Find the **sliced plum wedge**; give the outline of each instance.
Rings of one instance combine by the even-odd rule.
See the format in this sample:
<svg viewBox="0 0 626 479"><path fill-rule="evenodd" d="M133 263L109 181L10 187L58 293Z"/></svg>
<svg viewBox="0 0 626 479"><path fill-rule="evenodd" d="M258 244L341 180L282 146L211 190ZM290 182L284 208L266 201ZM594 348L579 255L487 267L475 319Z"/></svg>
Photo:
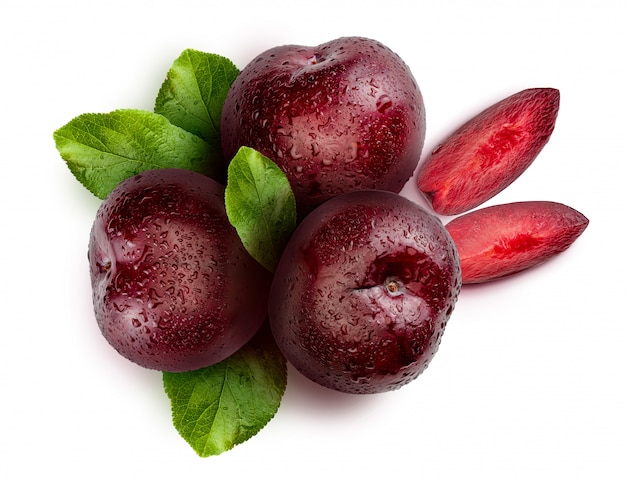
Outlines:
<svg viewBox="0 0 626 479"><path fill-rule="evenodd" d="M493 206L479 209L458 217L447 223L446 227L456 245L460 259L463 284L486 282L524 270L544 262L567 249L581 235L588 225L589 221L583 214L572 208L563 204L549 201L526 201Z"/></svg>
<svg viewBox="0 0 626 479"><path fill-rule="evenodd" d="M416 177L418 187L437 213L450 216L464 213L480 205L506 188L528 168L548 141L554 128L559 108L560 98L559 90L551 88L535 88L521 91L502 100L483 111L459 128L432 152L419 167Z"/></svg>

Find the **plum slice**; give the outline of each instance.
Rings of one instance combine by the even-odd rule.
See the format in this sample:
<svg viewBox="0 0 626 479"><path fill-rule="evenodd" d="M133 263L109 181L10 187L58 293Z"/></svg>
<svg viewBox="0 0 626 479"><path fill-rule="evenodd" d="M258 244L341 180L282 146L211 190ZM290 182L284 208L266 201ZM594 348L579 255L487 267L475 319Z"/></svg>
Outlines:
<svg viewBox="0 0 626 479"><path fill-rule="evenodd" d="M589 221L583 214L568 206L559 203L547 201L526 201L493 206L476 210L458 217L447 223L446 227L455 243L460 257L463 284L486 282L516 273L544 262L568 248L581 235L588 225Z"/></svg>
<svg viewBox="0 0 626 479"><path fill-rule="evenodd" d="M502 100L483 111L458 129L431 153L419 167L416 175L418 188L431 204L434 211L442 215L455 215L464 213L480 205L506 188L528 168L549 140L555 125L560 101L559 90L551 88L535 88L521 91Z"/></svg>

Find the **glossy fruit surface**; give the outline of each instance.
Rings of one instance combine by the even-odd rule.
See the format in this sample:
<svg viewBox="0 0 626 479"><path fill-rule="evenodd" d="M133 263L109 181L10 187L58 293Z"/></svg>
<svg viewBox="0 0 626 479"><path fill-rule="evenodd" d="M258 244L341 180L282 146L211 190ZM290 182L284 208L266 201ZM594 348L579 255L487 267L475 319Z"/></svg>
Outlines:
<svg viewBox="0 0 626 479"><path fill-rule="evenodd" d="M422 150L425 132L425 114L422 96L411 71L396 53L377 41L359 37L343 37L315 47L292 45L279 46L263 52L248 64L233 83L222 110L221 129L223 150L226 158L232 158L241 145L256 149L277 163L290 180L301 213L307 213L314 207L329 198L345 192L363 189L380 189L399 192L415 170Z"/></svg>
<svg viewBox="0 0 626 479"><path fill-rule="evenodd" d="M449 222L446 226L456 245L459 253L462 271L462 279L464 284L485 282L513 274L542 263L568 248L583 233L589 222L585 216L571 207L558 203L546 201L527 201L493 206L477 210L458 217Z"/></svg>
<svg viewBox="0 0 626 479"><path fill-rule="evenodd" d="M146 368L175 372L193 370L216 363L236 351L254 335L266 317L267 297L271 280L267 272L248 255L226 217L223 186L203 175L178 169L163 169L145 172L122 182L101 204L92 228L89 245L89 259L96 319L104 337L123 356Z"/></svg>
<svg viewBox="0 0 626 479"><path fill-rule="evenodd" d="M560 95L558 90L550 88L536 88L521 91L504 99L488 108L463 125L434 150L420 165L416 175L418 187L432 205L434 211L442 215L457 215L468 211L480 205L507 187L527 169L549 140L555 125L559 107Z"/></svg>
<svg viewBox="0 0 626 479"><path fill-rule="evenodd" d="M270 323L278 345L291 363L304 375L326 387L349 393L374 393L396 389L413 380L426 368L438 348L447 321L455 305L461 282L457 252L447 232L439 220L408 199L393 193L378 191L361 191L342 195L325 202L302 221L289 242L276 271L270 295Z"/></svg>

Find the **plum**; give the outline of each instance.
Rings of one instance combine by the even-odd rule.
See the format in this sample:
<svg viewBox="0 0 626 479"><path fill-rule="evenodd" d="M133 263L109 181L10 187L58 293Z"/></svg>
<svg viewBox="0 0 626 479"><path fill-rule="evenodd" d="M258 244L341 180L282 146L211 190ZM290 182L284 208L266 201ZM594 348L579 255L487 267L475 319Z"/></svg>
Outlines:
<svg viewBox="0 0 626 479"><path fill-rule="evenodd" d="M511 275L543 263L569 248L588 226L589 220L580 212L564 204L550 201L524 201L490 206L475 210L455 218L445 225L455 243L461 262L463 284L482 283Z"/></svg>
<svg viewBox="0 0 626 479"><path fill-rule="evenodd" d="M245 250L235 230L227 220L224 203L224 187L206 176L182 169L160 169L145 172L121 182L100 205L91 232L88 252L96 320L104 337L123 356L145 368L174 372L195 370L218 362L235 352L253 336L265 320L271 277Z"/></svg>
<svg viewBox="0 0 626 479"><path fill-rule="evenodd" d="M420 165L416 175L417 186L437 214L450 216L464 213L482 204L503 190L516 180L533 162L549 140L554 129L560 105L560 91L553 88L534 88L523 90L504 99L487 108L460 127L432 152Z"/></svg>
<svg viewBox="0 0 626 479"><path fill-rule="evenodd" d="M232 158L241 146L252 147L274 161L286 173L294 191L300 216L304 216L320 203L341 193L365 189L378 189L399 192L414 172L423 147L425 131L425 111L422 95L409 68L399 56L380 42L364 37L342 37L315 47L292 45L277 46L260 54L244 67L232 85L223 107L221 121L222 148L227 159Z"/></svg>
<svg viewBox="0 0 626 479"><path fill-rule="evenodd" d="M427 367L437 350L447 322L454 308L461 286L459 258L454 244L440 220L412 201L397 194L378 190L367 190L342 194L324 203L304 218L289 241L276 270L270 293L269 306L270 324L278 345L288 360L306 377L326 387L349 393L376 393L396 389L415 379Z"/></svg>

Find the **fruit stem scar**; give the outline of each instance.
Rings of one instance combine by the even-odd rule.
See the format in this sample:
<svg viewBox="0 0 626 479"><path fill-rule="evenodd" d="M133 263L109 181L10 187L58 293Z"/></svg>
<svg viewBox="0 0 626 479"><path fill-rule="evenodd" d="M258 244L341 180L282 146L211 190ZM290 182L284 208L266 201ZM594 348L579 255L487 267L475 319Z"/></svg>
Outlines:
<svg viewBox="0 0 626 479"><path fill-rule="evenodd" d="M110 271L112 264L111 260L104 260L97 263L99 268L101 272L106 272Z"/></svg>
<svg viewBox="0 0 626 479"><path fill-rule="evenodd" d="M398 296L404 293L404 285L401 281L396 278L391 277L385 280L384 286L387 293L391 296Z"/></svg>

